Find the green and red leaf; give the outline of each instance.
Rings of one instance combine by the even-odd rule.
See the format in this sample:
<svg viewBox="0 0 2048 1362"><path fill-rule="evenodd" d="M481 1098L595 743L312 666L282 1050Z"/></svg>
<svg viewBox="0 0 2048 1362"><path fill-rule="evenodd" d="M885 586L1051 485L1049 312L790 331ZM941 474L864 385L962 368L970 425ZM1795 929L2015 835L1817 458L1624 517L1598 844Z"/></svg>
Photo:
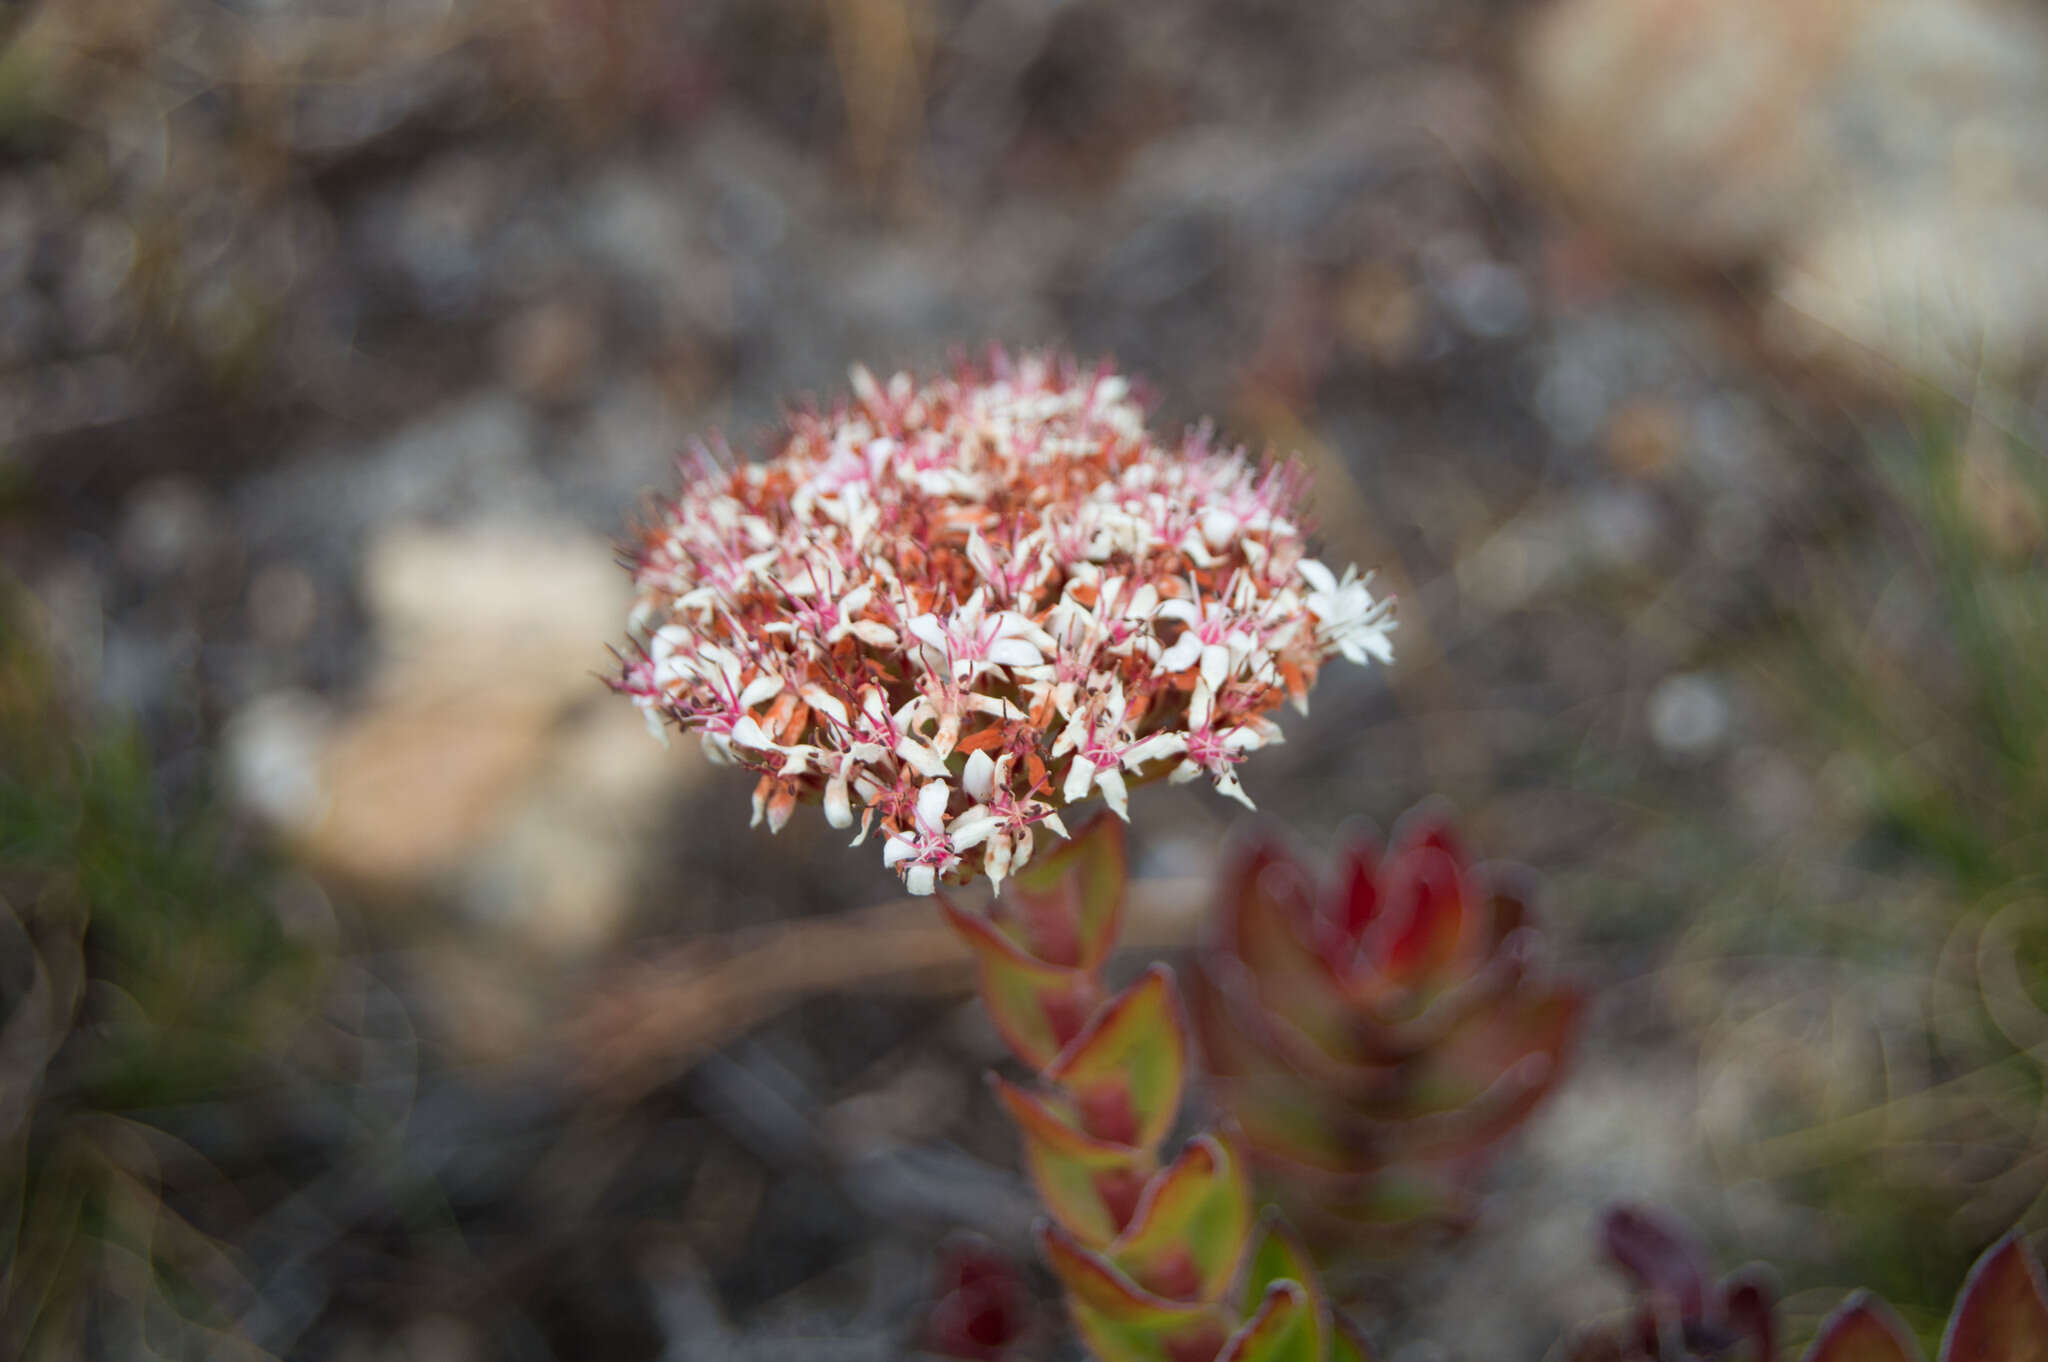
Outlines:
<svg viewBox="0 0 2048 1362"><path fill-rule="evenodd" d="M1803 1362L1924 1362L1918 1345L1883 1300L1859 1291L1823 1323L1821 1330L1805 1354Z"/></svg>
<svg viewBox="0 0 2048 1362"><path fill-rule="evenodd" d="M976 957L982 999L1000 1034L1015 1053L1034 1068L1045 1068L1083 1029L1097 1002L1098 985L1088 972L1047 963L1029 954L985 916L961 908L942 896L940 904L943 913Z"/></svg>
<svg viewBox="0 0 2048 1362"><path fill-rule="evenodd" d="M1084 1129L1099 1138L1151 1150L1163 1141L1178 1113L1184 1084L1187 1054L1186 1026L1169 969L1156 964L1134 985L1112 998L1045 1069L1047 1079L1069 1089Z"/></svg>
<svg viewBox="0 0 2048 1362"><path fill-rule="evenodd" d="M1108 1256L1133 1280L1163 1298L1222 1301L1237 1274L1253 1216L1251 1192L1243 1158L1212 1134L1193 1139L1179 1157L1149 1184L1130 1223L1108 1250Z"/></svg>
<svg viewBox="0 0 2048 1362"><path fill-rule="evenodd" d="M1248 1313L1265 1297L1269 1288L1279 1281L1293 1281L1301 1284L1314 1296L1321 1297L1321 1286L1311 1255L1276 1211L1268 1210L1261 1218L1243 1264L1242 1280L1234 1296Z"/></svg>
<svg viewBox="0 0 2048 1362"><path fill-rule="evenodd" d="M1128 1223L1157 1164L1150 1151L1096 1138L1080 1128L1078 1117L1060 1094L1038 1095L993 1076L994 1091L1023 1135L1026 1165L1046 1209L1064 1229L1084 1243L1107 1245Z"/></svg>
<svg viewBox="0 0 2048 1362"><path fill-rule="evenodd" d="M1230 1334L1230 1321L1220 1306L1211 1302L1180 1302L1165 1300L1141 1288L1101 1255L1092 1252L1059 1227L1050 1223L1039 1226L1040 1248L1046 1260L1068 1291L1068 1304L1078 1331L1099 1362L1211 1362Z"/></svg>
<svg viewBox="0 0 2048 1362"><path fill-rule="evenodd" d="M1252 1317L1227 1342L1217 1356L1216 1362L1324 1362L1326 1328L1317 1303L1303 1284L1289 1279L1271 1284Z"/></svg>
<svg viewBox="0 0 2048 1362"><path fill-rule="evenodd" d="M1287 1017L1296 1027L1335 1056L1347 1055L1353 1011L1337 989L1336 978L1312 943L1316 888L1283 843L1268 834L1233 848L1219 879L1220 950L1243 963L1260 1004Z"/></svg>
<svg viewBox="0 0 2048 1362"><path fill-rule="evenodd" d="M1092 818L1072 839L1012 877L997 910L1003 929L1028 951L1051 963L1091 971L1098 969L1112 949L1119 930L1128 879L1128 860L1123 822L1105 811Z"/></svg>
<svg viewBox="0 0 2048 1362"><path fill-rule="evenodd" d="M2006 1235L1976 1262L1964 1284L1941 1346L1940 1362L2048 1362L2048 1292L2044 1292L2041 1266L2017 1232Z"/></svg>

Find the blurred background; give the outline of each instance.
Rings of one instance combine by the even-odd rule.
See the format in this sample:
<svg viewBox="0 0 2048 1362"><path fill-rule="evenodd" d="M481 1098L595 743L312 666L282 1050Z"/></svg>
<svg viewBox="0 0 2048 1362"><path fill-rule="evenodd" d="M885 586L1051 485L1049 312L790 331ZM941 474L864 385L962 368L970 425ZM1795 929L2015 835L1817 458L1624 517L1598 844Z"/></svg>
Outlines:
<svg viewBox="0 0 2048 1362"><path fill-rule="evenodd" d="M1774 1260L1801 1322L1865 1283L1931 1330L1973 1255L2009 1224L2048 1225L2048 502L2048 12L2021 0L57 0L6 7L0 96L0 1354L39 1358L897 1358L917 1351L953 1232L978 1232L1030 1282L1020 1357L1077 1357L1028 1245L1033 1203L979 1073L1002 1053L935 918L812 815L774 839L747 829L747 778L657 744L599 682L628 597L612 543L696 435L758 451L784 401L839 392L849 363L930 371L991 341L1110 357L1151 382L1166 433L1200 417L1309 464L1325 558L1377 566L1401 602L1396 666L1334 669L1244 783L1309 848L1443 794L1476 852L1537 867L1554 954L1596 999L1573 1074L1496 1168L1475 1230L1339 1277L1386 1358L1528 1358L1625 1298L1592 1240L1599 1208L1632 1197L1688 1216L1727 1261ZM1203 875L1236 806L1162 785L1134 802L1140 874ZM1152 952L1196 939L1202 903L1149 923Z"/></svg>

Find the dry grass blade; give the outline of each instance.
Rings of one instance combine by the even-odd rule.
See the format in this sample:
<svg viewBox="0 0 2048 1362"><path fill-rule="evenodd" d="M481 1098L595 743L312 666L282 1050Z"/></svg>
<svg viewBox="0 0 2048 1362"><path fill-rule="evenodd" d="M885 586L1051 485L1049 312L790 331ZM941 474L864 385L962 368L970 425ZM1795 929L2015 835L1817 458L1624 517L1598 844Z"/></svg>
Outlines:
<svg viewBox="0 0 2048 1362"><path fill-rule="evenodd" d="M833 991L887 988L964 994L973 986L972 958L929 900L907 898L836 917L805 919L691 943L624 968L592 989L592 1001L569 1026L571 1068L596 1095L624 1106L691 1066L699 1057L808 997ZM1204 920L1210 889L1202 878L1178 877L1133 883L1122 944L1154 951L1192 944Z"/></svg>

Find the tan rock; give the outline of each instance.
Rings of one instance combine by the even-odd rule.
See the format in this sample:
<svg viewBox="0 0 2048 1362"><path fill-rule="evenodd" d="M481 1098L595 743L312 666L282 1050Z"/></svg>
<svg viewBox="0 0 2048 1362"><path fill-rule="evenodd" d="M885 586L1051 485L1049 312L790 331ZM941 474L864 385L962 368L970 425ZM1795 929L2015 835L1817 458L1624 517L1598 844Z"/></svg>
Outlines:
<svg viewBox="0 0 2048 1362"><path fill-rule="evenodd" d="M677 786L699 767L701 759L654 743L633 708L604 694L596 675L608 663L599 641L627 615L628 585L605 542L559 525L495 524L446 529L403 525L383 534L366 552L362 586L380 662L359 708L342 715L312 696L266 696L238 718L229 735L230 765L246 802L280 828L318 870L394 896L452 890L472 921L547 955L591 949L609 939L630 908L647 847Z"/></svg>
<svg viewBox="0 0 2048 1362"><path fill-rule="evenodd" d="M1984 382L2010 389L2048 363L2048 22L2032 7L1989 0L1557 0L1528 32L1521 65L1526 127L1535 156L1588 227L1646 262L1721 281L1732 271L1754 271L1761 282L1758 336L1773 352L1902 396L1927 383L1967 398Z"/></svg>

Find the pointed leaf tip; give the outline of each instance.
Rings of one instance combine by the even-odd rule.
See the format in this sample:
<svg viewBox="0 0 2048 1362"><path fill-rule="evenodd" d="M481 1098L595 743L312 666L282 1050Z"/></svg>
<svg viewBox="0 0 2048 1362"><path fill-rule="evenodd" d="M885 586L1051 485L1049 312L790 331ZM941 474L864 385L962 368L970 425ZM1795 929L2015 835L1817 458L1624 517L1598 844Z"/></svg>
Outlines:
<svg viewBox="0 0 2048 1362"><path fill-rule="evenodd" d="M1187 1362L1214 1357L1230 1333L1222 1310L1212 1303L1168 1301L1144 1290L1099 1254L1090 1251L1054 1223L1044 1222L1037 1228L1041 1250L1050 1267L1067 1288L1069 1308L1078 1332L1100 1362Z"/></svg>
<svg viewBox="0 0 2048 1362"><path fill-rule="evenodd" d="M1178 1112L1185 1079L1187 1052L1186 1024L1169 968L1154 964L1139 981L1111 999L1044 1071L1047 1079L1071 1090L1091 1135L1144 1149L1156 1149L1166 1136Z"/></svg>
<svg viewBox="0 0 2048 1362"><path fill-rule="evenodd" d="M1156 1166L1151 1153L1095 1138L1079 1128L1077 1115L1059 1108L1057 1097L1042 1097L991 1074L992 1087L1024 1139L1026 1163L1043 1204L1060 1225L1083 1242L1098 1245L1109 1243L1130 1219L1141 1190Z"/></svg>
<svg viewBox="0 0 2048 1362"><path fill-rule="evenodd" d="M1254 1309L1275 1282L1289 1280L1300 1283L1314 1295L1320 1295L1320 1282L1311 1257L1300 1240L1277 1212L1270 1209L1262 1215L1248 1252L1244 1256L1243 1279L1235 1296L1247 1312Z"/></svg>
<svg viewBox="0 0 2048 1362"><path fill-rule="evenodd" d="M1109 1250L1109 1256L1135 1280L1160 1294L1176 1298L1222 1301L1237 1270L1252 1220L1251 1193L1243 1159L1219 1138L1204 1134L1191 1141L1178 1158L1147 1187L1131 1221Z"/></svg>
<svg viewBox="0 0 2048 1362"><path fill-rule="evenodd" d="M1825 1321L1802 1362L1924 1362L1919 1347L1885 1302L1867 1292L1857 1292Z"/></svg>
<svg viewBox="0 0 2048 1362"><path fill-rule="evenodd" d="M1965 1282L1944 1337L1939 1362L2048 1362L2048 1292L2044 1292L2041 1265L2016 1230L1992 1246L1975 1264Z"/></svg>
<svg viewBox="0 0 2048 1362"><path fill-rule="evenodd" d="M1079 1034L1098 995L1096 982L1083 971L1050 964L1029 954L983 915L962 908L942 896L940 910L975 956L983 1001L1000 1034L1013 1051L1034 1068L1044 1068Z"/></svg>
<svg viewBox="0 0 2048 1362"><path fill-rule="evenodd" d="M1270 1285L1254 1314L1219 1352L1215 1362L1324 1362L1326 1330L1316 1303L1302 1283L1283 1279Z"/></svg>
<svg viewBox="0 0 2048 1362"><path fill-rule="evenodd" d="M1129 876L1125 824L1104 811L1094 816L1071 838L1050 853L1038 857L1011 879L1008 900L1018 913L1020 930L1033 948L1051 960L1085 970L1097 969L1113 948L1120 926Z"/></svg>

